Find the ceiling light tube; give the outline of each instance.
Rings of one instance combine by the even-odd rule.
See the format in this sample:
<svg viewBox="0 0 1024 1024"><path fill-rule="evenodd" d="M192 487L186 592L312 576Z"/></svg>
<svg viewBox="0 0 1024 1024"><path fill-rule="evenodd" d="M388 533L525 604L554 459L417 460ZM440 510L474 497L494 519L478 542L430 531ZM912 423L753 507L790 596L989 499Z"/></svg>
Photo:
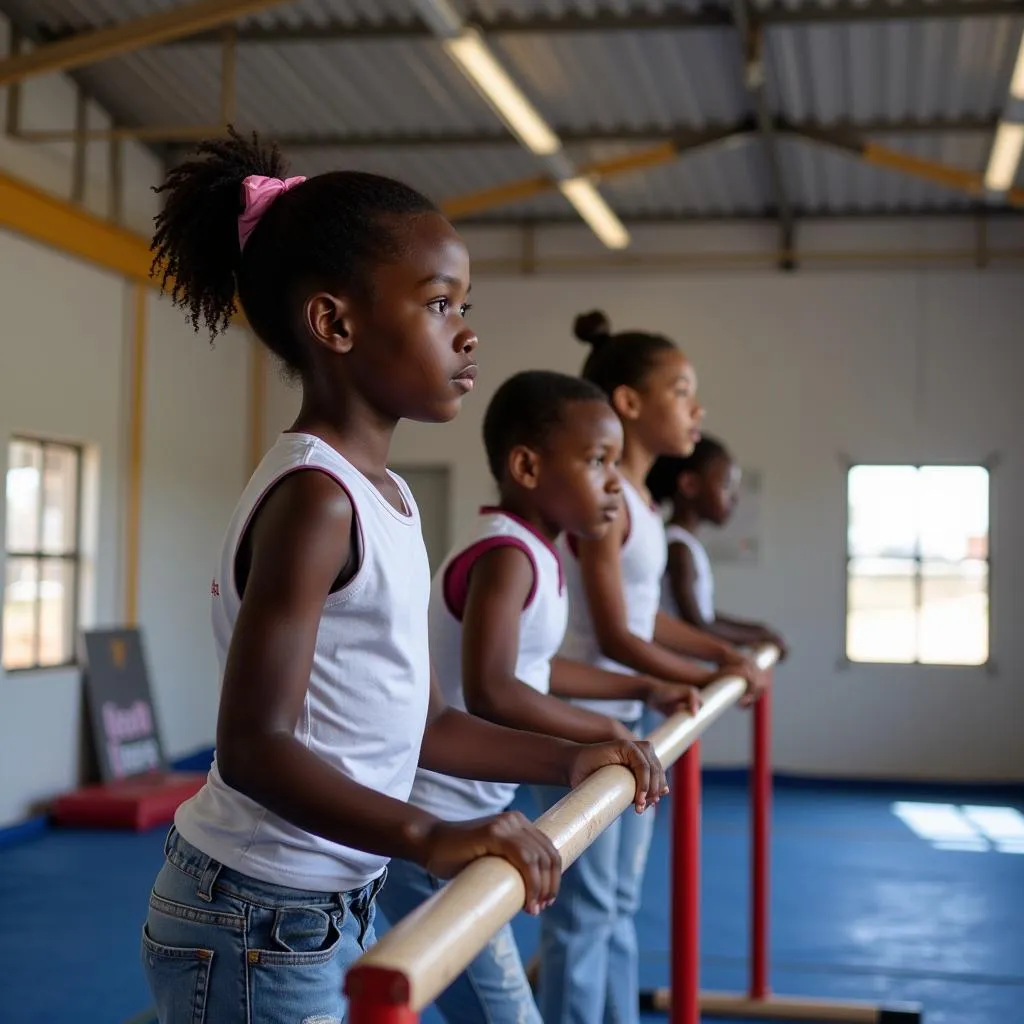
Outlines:
<svg viewBox="0 0 1024 1024"><path fill-rule="evenodd" d="M443 39L442 44L449 55L459 66L525 147L535 154L542 156L551 155L561 149L561 141L491 53L483 39L475 29L467 29L458 37Z"/></svg>
<svg viewBox="0 0 1024 1024"><path fill-rule="evenodd" d="M1022 36L1010 87L1010 95L1016 99L1024 100L1024 36Z"/></svg>
<svg viewBox="0 0 1024 1024"><path fill-rule="evenodd" d="M1017 174L1024 145L1024 125L1003 121L998 125L984 180L985 187L992 192L1006 192L1012 185Z"/></svg>
<svg viewBox="0 0 1024 1024"><path fill-rule="evenodd" d="M613 249L624 249L630 243L630 236L625 227L590 180L583 176L559 181L559 189L606 247Z"/></svg>

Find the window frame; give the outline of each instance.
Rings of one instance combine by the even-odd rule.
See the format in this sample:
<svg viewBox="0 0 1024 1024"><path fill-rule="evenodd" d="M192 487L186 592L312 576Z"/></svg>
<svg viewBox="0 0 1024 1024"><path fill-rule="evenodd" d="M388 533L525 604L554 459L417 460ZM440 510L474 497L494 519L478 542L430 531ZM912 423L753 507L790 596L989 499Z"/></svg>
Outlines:
<svg viewBox="0 0 1024 1024"><path fill-rule="evenodd" d="M40 547L34 551L8 549L6 537L6 504L5 508L4 581L8 564L11 559L33 560L37 567L37 580L41 583L43 563L57 561L71 565L73 577L71 591L73 596L70 620L70 659L54 663L40 663L41 611L42 601L41 586L37 586L37 593L34 604L34 659L32 664L9 667L3 666L0 652L0 672L9 676L64 670L77 667L80 663L77 638L81 616L81 597L83 553L83 509L86 446L75 442L24 433L12 433L6 440L7 456L4 473L6 503L6 480L9 469L9 455L11 446L16 443L35 446L40 449L44 468L47 448L55 448L73 452L75 461L74 514L75 518L74 545L72 551L49 555ZM37 527L38 544L42 544L45 503L40 493ZM6 598L6 581L3 598L0 604L1 610Z"/></svg>
<svg viewBox="0 0 1024 1024"><path fill-rule="evenodd" d="M981 460L948 459L942 460L871 460L843 458L843 534L844 552L842 584L843 588L842 651L839 663L842 668L985 672L990 675L996 675L996 666L993 656L994 621L993 612L993 517L996 456ZM983 562L986 568L987 627L987 654L985 662L966 664L947 662L922 662L916 649L914 661L863 661L850 658L848 644L849 636L851 563L856 557L851 554L849 541L851 520L850 493L850 472L859 467L912 468L916 470L935 468L981 468L987 473L988 527L985 559L970 559ZM914 610L920 612L924 575L921 569L925 561L921 553L921 539L919 531L915 536L915 550L913 556L905 559L914 563Z"/></svg>

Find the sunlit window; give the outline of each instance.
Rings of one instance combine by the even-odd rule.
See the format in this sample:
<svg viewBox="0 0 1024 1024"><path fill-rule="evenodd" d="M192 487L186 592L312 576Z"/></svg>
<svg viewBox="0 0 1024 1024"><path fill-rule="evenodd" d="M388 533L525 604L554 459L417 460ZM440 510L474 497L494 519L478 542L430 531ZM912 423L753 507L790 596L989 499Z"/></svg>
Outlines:
<svg viewBox="0 0 1024 1024"><path fill-rule="evenodd" d="M75 661L80 555L80 507L81 449L73 445L18 437L9 443L6 479L5 544L2 656L5 671L69 665Z"/></svg>
<svg viewBox="0 0 1024 1024"><path fill-rule="evenodd" d="M937 849L966 852L994 852L1010 854L1024 854L1024 815L1017 808L1001 806L982 806L918 802L897 802L892 805L892 811L912 831Z"/></svg>
<svg viewBox="0 0 1024 1024"><path fill-rule="evenodd" d="M854 662L980 665L989 661L989 472L978 466L909 466L859 465L851 468L848 477L847 601L846 656Z"/></svg>

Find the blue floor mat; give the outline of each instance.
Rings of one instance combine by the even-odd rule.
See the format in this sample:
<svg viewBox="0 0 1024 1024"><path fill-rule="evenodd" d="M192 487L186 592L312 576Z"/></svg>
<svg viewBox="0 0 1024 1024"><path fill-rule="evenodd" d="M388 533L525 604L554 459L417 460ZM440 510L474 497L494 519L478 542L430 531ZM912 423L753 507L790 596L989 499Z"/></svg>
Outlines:
<svg viewBox="0 0 1024 1024"><path fill-rule="evenodd" d="M786 785L775 792L772 861L772 987L780 993L882 1002L913 1001L924 1004L926 1024L1024 1024L1024 855L939 851L912 833L889 809L899 794L870 789ZM139 932L150 884L161 862L164 829L139 834L49 830L0 849L0 1021L9 1024L122 1024L144 1012L150 1000L139 966ZM712 781L705 785L702 852L702 987L741 992L746 976L749 874L746 791L741 784ZM643 954L641 979L644 989L665 986L668 978L668 807L661 805L638 926ZM525 954L535 948L537 923L521 914L513 925ZM436 1022L439 1016L429 1010L422 1020Z"/></svg>

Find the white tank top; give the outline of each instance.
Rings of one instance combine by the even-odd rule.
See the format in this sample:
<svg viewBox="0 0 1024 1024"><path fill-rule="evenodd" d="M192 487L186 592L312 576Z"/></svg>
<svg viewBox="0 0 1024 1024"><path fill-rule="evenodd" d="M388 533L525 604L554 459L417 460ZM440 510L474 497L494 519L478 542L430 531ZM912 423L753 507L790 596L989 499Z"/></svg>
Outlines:
<svg viewBox="0 0 1024 1024"><path fill-rule="evenodd" d="M682 527L675 524L668 524L665 531L668 546L679 543L684 545L690 550L695 570L694 588L696 601L703 619L707 622L712 622L715 617L714 580L710 560L704 545L694 534ZM679 618L680 612L672 590L671 581L667 572L663 579L662 611Z"/></svg>
<svg viewBox="0 0 1024 1024"><path fill-rule="evenodd" d="M469 542L458 545L439 569L432 582L429 612L429 630L431 653L441 690L448 705L464 711L466 707L462 678L462 619L473 563L486 552L500 546L514 546L523 552L533 565L533 584L519 619L518 648L515 669L516 678L541 693L549 693L551 659L557 654L565 632L569 609L561 558L556 548L524 521L499 509L481 508ZM457 821L499 813L507 807L516 793L516 784L464 780L419 769L409 801L443 819Z"/></svg>
<svg viewBox="0 0 1024 1024"><path fill-rule="evenodd" d="M623 494L629 518L628 533L620 551L623 594L629 632L647 641L653 638L655 622L660 603L662 582L667 563L667 549L664 524L659 512L647 504L637 490L623 478ZM601 653L594 629L588 601L584 588L578 562L567 539L560 541L564 557L570 613L566 636L560 652L564 657L620 673L634 673L633 669L615 662ZM642 716L644 705L641 701L573 699L575 704L630 724Z"/></svg>
<svg viewBox="0 0 1024 1024"><path fill-rule="evenodd" d="M246 528L267 492L286 475L301 470L323 471L345 489L351 501L358 540L358 570L346 586L326 599L319 625L308 690L293 734L305 747L349 779L400 801L408 799L420 751L429 702L430 670L427 624L429 570L418 511L407 485L395 476L408 512L396 510L367 478L324 441L307 434L283 433L259 465L243 493L228 528L213 585L212 624L222 674L241 601L234 579L235 557ZM215 760L203 789L178 808L174 821L184 839L226 866L271 883L318 891L346 891L362 887L382 873L388 858L336 844L296 827L224 783Z"/></svg>

